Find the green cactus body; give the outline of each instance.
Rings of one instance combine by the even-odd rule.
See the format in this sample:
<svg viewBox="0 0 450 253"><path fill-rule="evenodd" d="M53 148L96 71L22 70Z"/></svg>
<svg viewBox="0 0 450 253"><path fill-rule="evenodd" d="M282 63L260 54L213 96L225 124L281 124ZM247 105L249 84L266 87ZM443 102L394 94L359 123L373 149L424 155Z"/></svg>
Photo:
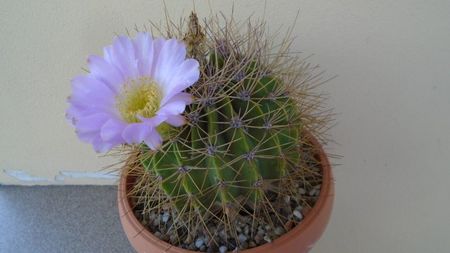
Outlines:
<svg viewBox="0 0 450 253"><path fill-rule="evenodd" d="M300 155L298 151L299 137L301 126L296 102L291 98L280 80L269 75L264 75L255 62L249 62L241 78L229 78L229 81L220 85L212 86L196 92L196 101L187 110L188 124L181 128L176 129L160 150L154 153L142 162L145 168L161 178L161 187L179 210L186 208L186 203L191 203L194 207L204 210L210 210L214 206L251 206L256 205L270 185L276 184L288 173L289 169L296 166ZM226 60L211 53L208 64L213 66L215 72L220 72Z"/></svg>

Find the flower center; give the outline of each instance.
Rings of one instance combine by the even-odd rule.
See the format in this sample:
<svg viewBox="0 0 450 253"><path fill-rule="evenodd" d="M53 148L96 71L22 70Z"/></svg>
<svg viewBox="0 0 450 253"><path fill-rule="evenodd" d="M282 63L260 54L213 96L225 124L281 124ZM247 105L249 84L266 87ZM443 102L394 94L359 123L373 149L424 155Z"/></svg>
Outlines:
<svg viewBox="0 0 450 253"><path fill-rule="evenodd" d="M141 116L147 118L154 117L160 106L160 103L162 99L162 95L161 91L159 87L153 79L144 77L136 80L132 80L124 85L123 91L116 99L116 105L123 119L124 120L129 123L136 123L141 121L137 116Z"/></svg>

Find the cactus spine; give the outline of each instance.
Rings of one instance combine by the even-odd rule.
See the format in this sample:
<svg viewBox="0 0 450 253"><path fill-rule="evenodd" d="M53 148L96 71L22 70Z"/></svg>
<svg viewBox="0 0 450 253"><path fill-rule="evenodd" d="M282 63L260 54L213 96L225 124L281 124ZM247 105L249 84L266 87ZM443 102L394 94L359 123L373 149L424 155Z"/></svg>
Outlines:
<svg viewBox="0 0 450 253"><path fill-rule="evenodd" d="M236 52L228 45L215 41L206 46L205 36L194 13L190 18L189 31L184 38L191 56L197 58L202 65L202 79L189 92L194 95L195 101L186 112L187 123L184 127L172 130L161 150L142 159L142 163L147 170L155 174L160 180L160 187L179 211L183 210L189 202L195 209L205 212L221 206L226 211L235 213L248 209L254 209L272 187L280 187L280 180L299 163L300 155L298 148L302 125L296 102L291 96L288 88L281 79L270 74L270 69L259 61L258 57L245 57Z"/></svg>

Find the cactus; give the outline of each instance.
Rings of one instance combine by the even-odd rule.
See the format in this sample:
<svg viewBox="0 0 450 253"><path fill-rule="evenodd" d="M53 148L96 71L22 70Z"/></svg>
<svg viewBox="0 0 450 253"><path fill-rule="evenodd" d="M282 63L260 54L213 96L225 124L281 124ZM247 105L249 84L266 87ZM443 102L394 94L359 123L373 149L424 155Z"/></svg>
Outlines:
<svg viewBox="0 0 450 253"><path fill-rule="evenodd" d="M300 156L298 150L301 123L295 102L288 95L281 81L265 73L253 62L245 67L242 76L211 87L197 98L195 103L188 109L188 124L158 152L143 161L144 167L161 177L161 186L165 193L177 202L181 209L188 198L201 208L208 208L216 203L227 206L243 199L245 204L256 204L264 195L264 184L279 180L286 174L289 166L296 166ZM221 62L228 60L222 55L215 52L210 53L208 67L214 67L213 75L221 71Z"/></svg>
<svg viewBox="0 0 450 253"><path fill-rule="evenodd" d="M317 138L329 120L329 114L320 112L323 97L310 91L321 83L320 74L315 73L316 66L312 66L297 57L288 57L290 40L283 40L276 53L271 53L276 47L265 39L263 26L249 25L247 32L242 33L235 23L226 21L225 28L221 28L216 18L207 22L203 28L194 13L189 19L188 32L184 35L179 27L169 27L167 32L173 35L178 31L177 37L184 38L189 55L200 62L201 74L200 80L188 90L194 101L185 111L186 124L178 128L165 127L158 130L164 133L164 143L158 151L152 151L143 144L139 146L131 170L139 176L132 193L143 214L155 212L160 214L169 210L174 217L170 227L163 231L173 230L177 236L171 243L180 245L191 236L208 234L210 223L222 228L230 238L239 244L234 219L244 213L253 219L252 225L270 224L284 227L288 220L285 204L276 205L277 200L296 195L299 185L310 188L309 181L320 182L320 175L305 133L312 132ZM302 199L304 205L309 206L315 204L308 199ZM218 234L209 234L214 239Z"/></svg>

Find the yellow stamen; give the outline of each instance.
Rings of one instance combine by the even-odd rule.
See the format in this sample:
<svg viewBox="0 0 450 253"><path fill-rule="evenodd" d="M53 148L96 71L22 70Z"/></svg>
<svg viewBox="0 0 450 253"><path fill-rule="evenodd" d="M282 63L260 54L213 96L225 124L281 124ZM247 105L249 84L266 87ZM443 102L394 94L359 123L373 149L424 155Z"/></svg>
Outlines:
<svg viewBox="0 0 450 253"><path fill-rule="evenodd" d="M141 122L137 116L141 116L146 118L150 118L154 116L159 109L162 98L162 94L160 88L153 79L149 78L142 78L130 81L126 84L125 84L122 92L116 99L116 105L123 119L127 122L134 123Z"/></svg>

